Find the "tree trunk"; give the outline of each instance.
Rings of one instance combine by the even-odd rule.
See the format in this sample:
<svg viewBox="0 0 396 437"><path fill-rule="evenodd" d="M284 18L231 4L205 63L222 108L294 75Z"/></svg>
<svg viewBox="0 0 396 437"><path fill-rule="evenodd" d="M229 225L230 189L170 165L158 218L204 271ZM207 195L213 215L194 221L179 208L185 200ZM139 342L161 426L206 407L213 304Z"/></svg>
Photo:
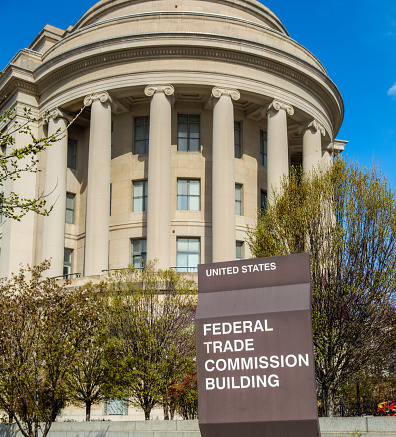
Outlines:
<svg viewBox="0 0 396 437"><path fill-rule="evenodd" d="M144 411L145 419L146 420L150 420L150 410L148 411Z"/></svg>
<svg viewBox="0 0 396 437"><path fill-rule="evenodd" d="M323 414L327 417L333 417L334 415L334 408L335 402L334 397L334 391L330 388L326 388L328 387L322 389Z"/></svg>
<svg viewBox="0 0 396 437"><path fill-rule="evenodd" d="M169 409L168 405L164 400L163 406L164 416L164 420L169 420Z"/></svg>
<svg viewBox="0 0 396 437"><path fill-rule="evenodd" d="M85 402L86 406L86 421L90 421L91 412L91 408L92 404L91 401L87 401Z"/></svg>

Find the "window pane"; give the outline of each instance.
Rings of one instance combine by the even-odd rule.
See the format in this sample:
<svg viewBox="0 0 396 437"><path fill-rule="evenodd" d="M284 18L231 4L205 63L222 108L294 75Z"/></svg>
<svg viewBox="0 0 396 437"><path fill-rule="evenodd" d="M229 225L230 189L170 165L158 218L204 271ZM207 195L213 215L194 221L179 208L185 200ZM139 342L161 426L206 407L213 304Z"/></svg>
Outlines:
<svg viewBox="0 0 396 437"><path fill-rule="evenodd" d="M178 136L181 138L187 138L188 136L188 124L186 123L179 123L178 128Z"/></svg>
<svg viewBox="0 0 396 437"><path fill-rule="evenodd" d="M133 184L133 212L142 212L147 210L147 192L148 182L146 181L134 181Z"/></svg>
<svg viewBox="0 0 396 437"><path fill-rule="evenodd" d="M200 150L200 143L199 139L190 139L190 143L189 151L192 152L199 152Z"/></svg>
<svg viewBox="0 0 396 437"><path fill-rule="evenodd" d="M200 210L200 180L178 179L177 184L177 210Z"/></svg>
<svg viewBox="0 0 396 437"><path fill-rule="evenodd" d="M183 195L188 195L188 180L180 179L178 179L177 184L178 194Z"/></svg>
<svg viewBox="0 0 396 437"><path fill-rule="evenodd" d="M195 211L199 211L200 209L200 198L198 197L190 197L189 200L190 200L189 205L189 210Z"/></svg>
<svg viewBox="0 0 396 437"><path fill-rule="evenodd" d="M189 191L190 195L199 196L200 194L200 181L198 180L190 180L189 182L189 186L190 190Z"/></svg>
<svg viewBox="0 0 396 437"><path fill-rule="evenodd" d="M263 213L267 208L267 192L263 191L261 191L261 203L260 208L261 206L261 212Z"/></svg>
<svg viewBox="0 0 396 437"><path fill-rule="evenodd" d="M240 159L242 156L242 152L241 133L241 122L237 121L234 121L234 157Z"/></svg>
<svg viewBox="0 0 396 437"><path fill-rule="evenodd" d="M185 152L189 151L188 150L188 142L187 138L181 139L183 138L179 138L178 141L178 151Z"/></svg>
<svg viewBox="0 0 396 437"><path fill-rule="evenodd" d="M135 123L134 128L134 149L133 153L136 154L148 153L149 135L149 116L142 116L140 117L135 117L134 122Z"/></svg>
<svg viewBox="0 0 396 437"><path fill-rule="evenodd" d="M178 253L177 256L177 267L188 267L188 254L186 253Z"/></svg>
<svg viewBox="0 0 396 437"><path fill-rule="evenodd" d="M179 238L177 242L177 248L178 252L188 252L189 247L188 244L188 239L184 238Z"/></svg>
<svg viewBox="0 0 396 437"><path fill-rule="evenodd" d="M65 248L64 249L64 256L63 271L63 275L67 276L71 274L72 274L72 267L73 253L73 249Z"/></svg>
<svg viewBox="0 0 396 437"><path fill-rule="evenodd" d="M242 215L242 186L243 185L237 184L235 186L235 214L238 215Z"/></svg>
<svg viewBox="0 0 396 437"><path fill-rule="evenodd" d="M191 114L178 114L178 151L185 152L200 152L200 116Z"/></svg>
<svg viewBox="0 0 396 437"><path fill-rule="evenodd" d="M181 272L192 272L197 270L197 267L200 262L200 238L177 238L177 270Z"/></svg>
<svg viewBox="0 0 396 437"><path fill-rule="evenodd" d="M260 165L267 167L267 133L261 130L260 131Z"/></svg>
<svg viewBox="0 0 396 437"><path fill-rule="evenodd" d="M236 259L238 260L242 260L243 243L244 242L238 241L236 243Z"/></svg>
<svg viewBox="0 0 396 437"><path fill-rule="evenodd" d="M66 202L65 221L66 223L73 224L74 222L75 201L75 194L71 193L66 193Z"/></svg>
<svg viewBox="0 0 396 437"><path fill-rule="evenodd" d="M76 169L76 161L77 145L77 141L70 139L68 140L67 157L67 167L71 169Z"/></svg>
<svg viewBox="0 0 396 437"><path fill-rule="evenodd" d="M188 210L188 197L186 196L178 196L177 202L178 208L178 210Z"/></svg>
<svg viewBox="0 0 396 437"><path fill-rule="evenodd" d="M131 264L136 268L140 270L143 268L146 263L146 243L147 243L146 239L134 239L136 240L131 240Z"/></svg>

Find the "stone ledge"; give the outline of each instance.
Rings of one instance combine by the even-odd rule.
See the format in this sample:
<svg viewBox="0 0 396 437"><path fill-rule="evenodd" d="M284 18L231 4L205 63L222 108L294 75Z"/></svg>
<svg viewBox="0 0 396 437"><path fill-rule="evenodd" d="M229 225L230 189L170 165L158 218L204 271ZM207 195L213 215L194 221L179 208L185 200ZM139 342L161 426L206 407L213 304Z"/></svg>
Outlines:
<svg viewBox="0 0 396 437"><path fill-rule="evenodd" d="M172 421L154 421L126 421L122 422L110 421L76 422L55 422L52 426L48 437L200 437L198 422L197 420L187 421L178 420ZM320 418L321 437L350 437L347 432L351 433L357 429L362 435L362 437L396 437L396 417L352 417L342 418L338 417L330 418ZM0 437L18 437L21 435L15 425L0 424Z"/></svg>

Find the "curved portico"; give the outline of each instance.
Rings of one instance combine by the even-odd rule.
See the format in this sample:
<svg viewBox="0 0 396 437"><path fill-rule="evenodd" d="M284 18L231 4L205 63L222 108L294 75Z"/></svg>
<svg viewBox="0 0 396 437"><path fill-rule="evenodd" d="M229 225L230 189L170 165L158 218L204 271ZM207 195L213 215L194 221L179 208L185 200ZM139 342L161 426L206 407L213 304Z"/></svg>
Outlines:
<svg viewBox="0 0 396 437"><path fill-rule="evenodd" d="M244 243L246 225L253 225L260 210L292 165L300 165L307 171L324 161L328 163L336 150L344 146L335 139L343 118L343 103L338 90L314 55L290 38L280 20L260 2L183 0L176 5L170 1L102 0L95 5L71 28L64 32L52 30L53 36L39 35L28 51L22 51L0 80L0 90L10 90L22 64L31 66L24 73L22 86L18 88L19 100L35 107L35 111L43 115L57 108L48 122L48 133L66 127L68 118L83 110L59 143L46 151L46 159L41 160L36 190L58 198L50 217L37 217L32 264L52 257L50 276L65 274L97 275L132 264L140 267L142 260L157 259L159 268L175 267L184 272L194 272L197 263L223 261L250 255ZM3 275L15 270L16 261L3 268ZM41 54L33 51L44 48Z"/></svg>

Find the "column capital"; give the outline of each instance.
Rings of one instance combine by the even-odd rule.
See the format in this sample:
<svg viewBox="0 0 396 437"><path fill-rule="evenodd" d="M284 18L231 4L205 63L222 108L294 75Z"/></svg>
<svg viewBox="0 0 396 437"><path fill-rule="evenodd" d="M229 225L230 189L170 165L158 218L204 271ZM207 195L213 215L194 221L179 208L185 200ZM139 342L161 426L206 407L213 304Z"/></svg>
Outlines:
<svg viewBox="0 0 396 437"><path fill-rule="evenodd" d="M219 98L224 95L226 96L230 96L232 100L239 100L240 96L240 92L236 89L230 88L224 88L214 87L212 90L212 94L215 98Z"/></svg>
<svg viewBox="0 0 396 437"><path fill-rule="evenodd" d="M94 101L98 101L98 99L101 103L105 103L107 102L110 104L114 103L111 97L108 92L104 91L101 92L93 93L89 95L84 98L84 105L86 106L90 106Z"/></svg>
<svg viewBox="0 0 396 437"><path fill-rule="evenodd" d="M53 120L61 118L66 120L70 123L73 119L73 117L67 112L57 107L48 112L45 116L44 119L45 122L48 123L50 119L54 119Z"/></svg>
<svg viewBox="0 0 396 437"><path fill-rule="evenodd" d="M294 114L294 110L293 106L287 103L275 99L267 106L266 110L267 114L272 111L277 111L282 110L286 111L288 115L292 116Z"/></svg>
<svg viewBox="0 0 396 437"><path fill-rule="evenodd" d="M298 133L301 134L308 130L308 129L312 131L314 133L318 131L320 132L323 137L326 133L325 129L317 120L313 119L313 120L304 124L300 124L298 127Z"/></svg>
<svg viewBox="0 0 396 437"><path fill-rule="evenodd" d="M149 85L145 88L144 92L146 96L151 97L155 94L158 93L162 92L167 96L172 96L174 93L174 88L173 86L168 84L169 85Z"/></svg>

